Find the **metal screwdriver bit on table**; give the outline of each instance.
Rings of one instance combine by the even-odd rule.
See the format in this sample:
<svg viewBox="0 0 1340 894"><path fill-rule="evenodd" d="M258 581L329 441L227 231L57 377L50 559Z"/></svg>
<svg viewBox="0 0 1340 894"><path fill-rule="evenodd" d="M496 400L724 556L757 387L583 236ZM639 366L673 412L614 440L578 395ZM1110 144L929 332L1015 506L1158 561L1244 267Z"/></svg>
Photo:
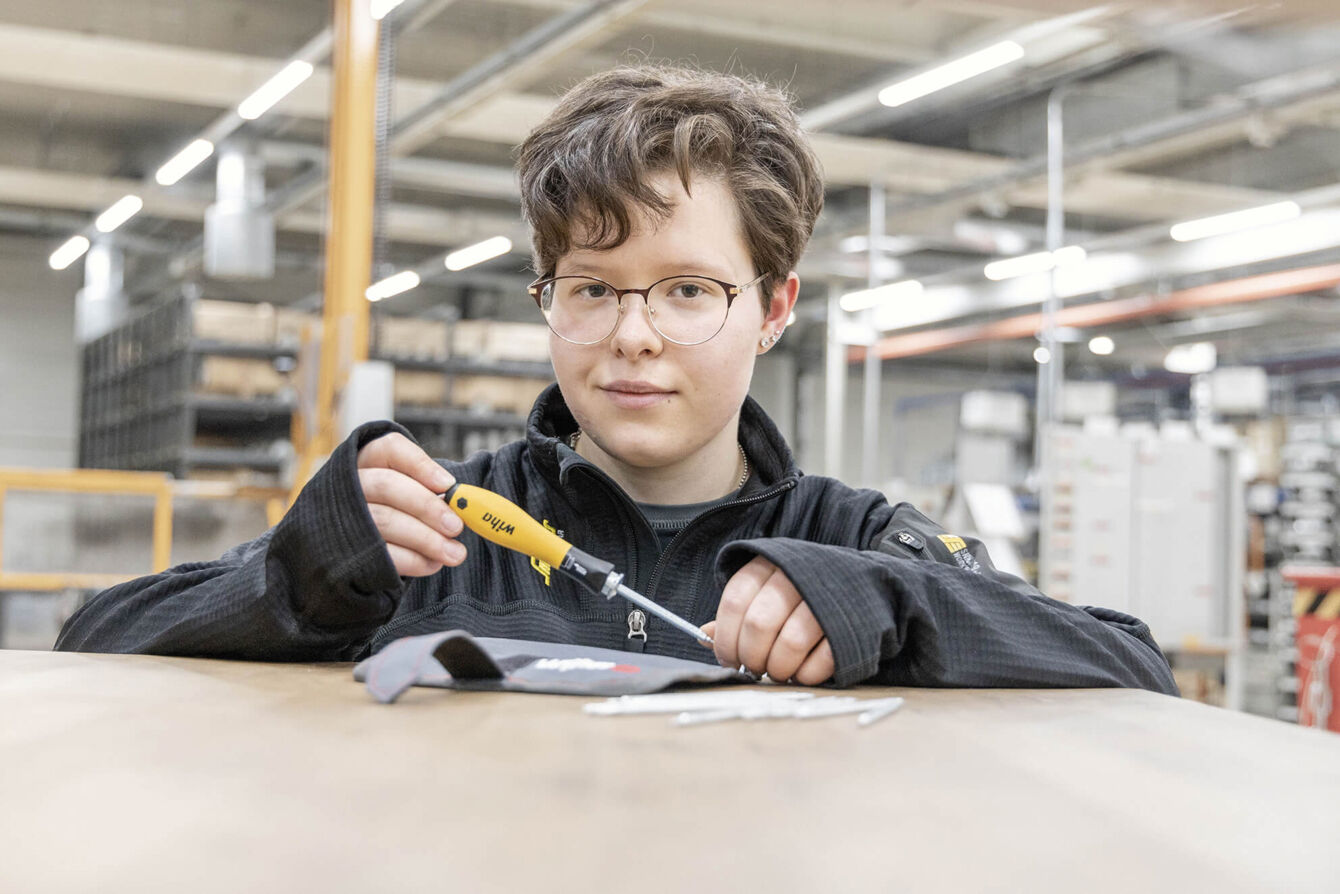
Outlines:
<svg viewBox="0 0 1340 894"><path fill-rule="evenodd" d="M473 485L458 483L441 496L471 530L485 539L543 562L608 599L617 595L657 616L702 644L710 646L714 641L700 628L623 584L623 574L616 571L611 563L585 553L543 526L517 505L492 491Z"/></svg>

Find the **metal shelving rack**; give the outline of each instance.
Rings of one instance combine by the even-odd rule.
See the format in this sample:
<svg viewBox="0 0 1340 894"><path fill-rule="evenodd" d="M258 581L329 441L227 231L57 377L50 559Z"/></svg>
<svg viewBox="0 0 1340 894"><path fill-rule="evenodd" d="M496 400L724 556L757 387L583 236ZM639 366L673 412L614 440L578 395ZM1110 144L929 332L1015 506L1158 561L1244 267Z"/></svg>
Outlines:
<svg viewBox="0 0 1340 894"><path fill-rule="evenodd" d="M194 337L192 298L182 295L146 310L83 348L79 465L84 467L166 471L183 478L199 469L240 467L268 473L280 473L292 450L286 448L295 401L291 392L273 396L240 397L197 392L201 358L211 356L265 359L293 365L299 348L291 345L230 343ZM522 435L526 419L518 414L434 406L399 405L394 418L407 427L433 456L459 457L482 447L494 447ZM403 369L440 372L450 380L455 375L487 375L553 378L549 362L484 361L466 358L432 359L373 355ZM238 446L215 446L196 443L199 435L221 435L238 442Z"/></svg>
<svg viewBox="0 0 1340 894"><path fill-rule="evenodd" d="M396 403L393 418L408 429L431 456L461 458L479 449L494 449L525 434L526 416L511 412L482 409ZM379 327L371 326L370 359L388 361L399 370L440 373L445 378L448 397L455 376L482 375L554 379L550 361L496 360L457 356L439 358L404 356L382 350L378 341ZM453 322L447 325L442 353L450 355Z"/></svg>
<svg viewBox="0 0 1340 894"><path fill-rule="evenodd" d="M445 457L462 457L479 449L493 449L524 434L526 417L511 412L408 404L396 404L394 420L407 427L430 455ZM451 388L452 377L459 375L483 375L552 378L552 368L548 362L484 361L462 358L450 358L442 361L374 354L374 358L390 362L397 368L440 373L447 378L447 389Z"/></svg>
<svg viewBox="0 0 1340 894"><path fill-rule="evenodd" d="M274 449L274 441L287 437L287 426L293 403L291 396L246 399L196 392L201 358L211 355L293 361L295 350L273 345L225 343L194 338L191 297L179 296L141 312L121 326L86 345L83 350L80 446L81 467L166 471L183 478L198 468L243 467L277 473L286 458L286 451ZM214 432L247 435L247 447L200 446L196 442L197 434ZM269 445L252 444L268 439Z"/></svg>
<svg viewBox="0 0 1340 894"><path fill-rule="evenodd" d="M1279 482L1282 498L1278 511L1278 563L1296 568L1329 567L1340 564L1340 426L1324 414L1308 414L1288 419L1285 443L1281 451L1282 469ZM1275 668L1279 700L1276 717L1296 723L1298 718L1297 623L1292 610L1297 587L1283 578L1278 566L1270 570L1265 639Z"/></svg>

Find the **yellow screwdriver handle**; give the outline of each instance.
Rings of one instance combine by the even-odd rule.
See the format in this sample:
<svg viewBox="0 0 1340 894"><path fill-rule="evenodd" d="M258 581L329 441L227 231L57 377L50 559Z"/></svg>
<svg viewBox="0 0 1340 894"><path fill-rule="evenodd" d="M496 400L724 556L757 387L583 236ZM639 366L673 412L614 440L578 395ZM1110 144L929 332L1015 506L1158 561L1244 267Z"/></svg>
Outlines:
<svg viewBox="0 0 1340 894"><path fill-rule="evenodd" d="M450 507L470 529L483 538L505 547L536 558L558 569L573 546L547 529L517 505L496 493L474 485L458 483L445 494L444 498Z"/></svg>

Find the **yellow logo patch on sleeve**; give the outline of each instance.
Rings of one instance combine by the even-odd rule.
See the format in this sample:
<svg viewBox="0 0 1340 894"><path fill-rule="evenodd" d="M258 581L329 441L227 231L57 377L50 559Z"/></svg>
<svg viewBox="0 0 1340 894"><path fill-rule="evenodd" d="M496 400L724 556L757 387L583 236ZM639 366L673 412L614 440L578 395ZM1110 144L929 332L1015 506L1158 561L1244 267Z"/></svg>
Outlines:
<svg viewBox="0 0 1340 894"><path fill-rule="evenodd" d="M967 544L962 538L954 535L938 535L938 539L942 542L951 553L958 552L967 549Z"/></svg>

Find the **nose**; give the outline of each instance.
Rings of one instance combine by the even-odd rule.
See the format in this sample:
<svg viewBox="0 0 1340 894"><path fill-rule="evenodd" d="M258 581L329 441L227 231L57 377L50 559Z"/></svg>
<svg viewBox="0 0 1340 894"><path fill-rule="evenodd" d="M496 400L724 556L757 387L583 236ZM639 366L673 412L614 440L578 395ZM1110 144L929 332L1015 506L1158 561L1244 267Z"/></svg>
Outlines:
<svg viewBox="0 0 1340 894"><path fill-rule="evenodd" d="M658 354L663 345L663 340L651 323L650 313L645 297L636 293L625 293L621 298L619 319L610 338L610 343L613 350L626 357L635 357L645 354Z"/></svg>

